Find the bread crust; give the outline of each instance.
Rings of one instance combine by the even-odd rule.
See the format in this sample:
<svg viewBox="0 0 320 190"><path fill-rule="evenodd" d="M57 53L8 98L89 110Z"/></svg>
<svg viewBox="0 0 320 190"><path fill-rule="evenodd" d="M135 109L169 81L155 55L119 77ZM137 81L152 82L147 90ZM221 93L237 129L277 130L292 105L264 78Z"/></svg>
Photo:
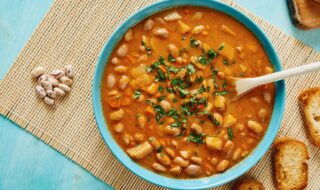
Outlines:
<svg viewBox="0 0 320 190"><path fill-rule="evenodd" d="M320 87L314 87L316 88L311 88L304 91L300 93L299 98L298 96L300 112L302 116L305 128L307 132L307 134L311 142L315 145L319 147L320 147L320 134L318 137L316 134L314 130L313 126L311 122L308 118L307 113L307 106L308 108L309 104L312 104L312 99L313 97L318 95L320 99Z"/></svg>
<svg viewBox="0 0 320 190"><path fill-rule="evenodd" d="M306 162L309 158L309 154L306 145L302 142L298 140L286 137L278 140L273 144L272 160L274 175L274 183L278 190L302 190L306 188L308 183L308 166ZM284 171L284 166L285 166L289 163L284 163L283 158L283 156L287 154L287 152L285 152L286 146L290 146L292 148L303 149L303 150L300 155L298 154L300 153L294 154L297 156L302 156L301 159L300 163L295 163L295 165L299 165L302 169L302 171L293 175L298 175L300 180L298 184L294 184L295 188L290 188L288 184L287 185L288 181L289 180L293 181L290 179L290 175L286 175L286 172L288 173L288 170ZM293 169L289 167L289 172L294 173Z"/></svg>
<svg viewBox="0 0 320 190"><path fill-rule="evenodd" d="M245 178L240 180L233 186L232 190L250 190L248 189L257 190L265 190L265 186L264 188L263 184L256 180L247 178Z"/></svg>

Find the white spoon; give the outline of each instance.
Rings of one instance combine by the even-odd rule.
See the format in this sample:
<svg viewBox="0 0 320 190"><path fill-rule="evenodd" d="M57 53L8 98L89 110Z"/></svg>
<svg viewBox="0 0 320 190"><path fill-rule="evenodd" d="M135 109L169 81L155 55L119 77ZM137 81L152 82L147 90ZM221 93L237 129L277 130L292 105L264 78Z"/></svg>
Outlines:
<svg viewBox="0 0 320 190"><path fill-rule="evenodd" d="M232 99L235 100L237 99L249 91L258 86L269 83L281 80L291 77L309 73L320 69L320 62L316 62L314 63L313 63L297 67L286 70L281 71L265 75L259 77L251 78L229 78L231 79L234 86L234 91L235 91Z"/></svg>

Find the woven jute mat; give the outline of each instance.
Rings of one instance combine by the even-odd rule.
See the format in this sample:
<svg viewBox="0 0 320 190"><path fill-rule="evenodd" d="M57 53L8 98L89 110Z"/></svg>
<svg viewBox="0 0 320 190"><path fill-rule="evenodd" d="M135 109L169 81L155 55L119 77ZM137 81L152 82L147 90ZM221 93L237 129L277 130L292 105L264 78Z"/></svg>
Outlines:
<svg viewBox="0 0 320 190"><path fill-rule="evenodd" d="M156 0L125 0L121 1L115 0L56 0L44 19L18 57L13 66L2 82L0 87L0 113L12 120L26 130L42 140L99 178L117 189L161 189L145 181L136 176L123 167L110 152L99 133L94 117L91 93L91 88L94 70L101 49L115 28L132 13ZM293 137L303 141L307 144L310 154L309 180L308 189L316 189L320 187L320 149L313 146L307 138L298 109L297 96L302 89L320 85L320 74L311 74L306 76L293 78L286 81L286 106L282 125L278 137L285 136ZM36 66L40 65L44 66L49 70L56 68L62 68L67 64L75 65L76 72L76 78L71 94L59 101L55 108L50 108L35 96L34 89L35 83L30 76L30 71ZM288 68L315 61L320 59L320 55L313 50L252 14L229 0L222 1L236 8L256 22L270 38L280 57L284 68ZM270 150L257 165L246 174L263 182L268 190L275 188L272 179L273 174L271 165ZM229 184L215 189L229 189L231 184Z"/></svg>

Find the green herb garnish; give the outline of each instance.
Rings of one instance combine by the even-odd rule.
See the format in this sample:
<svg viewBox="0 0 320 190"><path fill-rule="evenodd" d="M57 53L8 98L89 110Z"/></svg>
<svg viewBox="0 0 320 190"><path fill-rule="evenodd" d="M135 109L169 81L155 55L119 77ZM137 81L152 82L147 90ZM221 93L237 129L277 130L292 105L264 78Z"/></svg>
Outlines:
<svg viewBox="0 0 320 190"><path fill-rule="evenodd" d="M209 119L214 125L219 126L222 124L211 114L209 114L208 117Z"/></svg>
<svg viewBox="0 0 320 190"><path fill-rule="evenodd" d="M176 62L176 59L170 54L168 57L168 61L171 62Z"/></svg>
<svg viewBox="0 0 320 190"><path fill-rule="evenodd" d="M223 96L228 94L228 91L216 91L212 93L214 94L212 95L217 96Z"/></svg>
<svg viewBox="0 0 320 190"><path fill-rule="evenodd" d="M219 51L223 50L223 49L225 45L223 42L218 48Z"/></svg>
<svg viewBox="0 0 320 190"><path fill-rule="evenodd" d="M134 99L139 99L139 98L141 95L141 90L137 89L134 91Z"/></svg>
<svg viewBox="0 0 320 190"><path fill-rule="evenodd" d="M204 133L198 134L197 134L193 132L191 132L188 137L187 140L187 142L192 142L200 144L204 143L204 138L205 134Z"/></svg>
<svg viewBox="0 0 320 190"><path fill-rule="evenodd" d="M190 40L190 45L193 47L198 47L200 45L198 41L196 39L192 38Z"/></svg>
<svg viewBox="0 0 320 190"><path fill-rule="evenodd" d="M158 90L161 94L164 90L164 87L160 85L158 88Z"/></svg>
<svg viewBox="0 0 320 190"><path fill-rule="evenodd" d="M195 73L196 70L195 69L193 65L192 64L188 64L186 68L189 74L190 75L194 73Z"/></svg>
<svg viewBox="0 0 320 190"><path fill-rule="evenodd" d="M227 131L228 132L228 136L229 140L233 140L234 136L232 128L228 128Z"/></svg>
<svg viewBox="0 0 320 190"><path fill-rule="evenodd" d="M163 146L162 145L156 149L156 152L159 153L163 150Z"/></svg>

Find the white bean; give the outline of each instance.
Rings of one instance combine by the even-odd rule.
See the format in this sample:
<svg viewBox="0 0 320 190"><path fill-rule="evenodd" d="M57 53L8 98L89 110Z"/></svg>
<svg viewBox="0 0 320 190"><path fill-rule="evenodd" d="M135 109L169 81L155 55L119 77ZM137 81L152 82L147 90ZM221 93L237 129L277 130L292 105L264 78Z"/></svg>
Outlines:
<svg viewBox="0 0 320 190"><path fill-rule="evenodd" d="M172 43L168 45L168 50L169 48L170 54L174 57L178 57L179 55L179 51L177 47L173 44Z"/></svg>
<svg viewBox="0 0 320 190"><path fill-rule="evenodd" d="M155 23L154 22L152 19L148 19L145 23L144 28L145 31L148 31L152 29Z"/></svg>
<svg viewBox="0 0 320 190"><path fill-rule="evenodd" d="M35 78L36 78L44 74L45 70L45 68L41 66L35 68L31 71L31 75Z"/></svg>
<svg viewBox="0 0 320 190"><path fill-rule="evenodd" d="M226 170L229 164L229 161L227 160L223 160L216 166L216 170L219 172L222 172Z"/></svg>
<svg viewBox="0 0 320 190"><path fill-rule="evenodd" d="M57 98L56 97L56 95L53 90L47 90L46 92L48 97L52 98L53 99Z"/></svg>
<svg viewBox="0 0 320 190"><path fill-rule="evenodd" d="M263 97L266 103L271 103L272 99L271 94L270 92L263 92Z"/></svg>
<svg viewBox="0 0 320 190"><path fill-rule="evenodd" d="M250 119L247 123L248 129L252 131L253 132L258 135L262 133L263 132L263 128L258 122L251 120Z"/></svg>
<svg viewBox="0 0 320 190"><path fill-rule="evenodd" d="M189 165L189 166L184 169L184 172L190 176L196 176L200 175L202 171L202 167L198 165L192 164Z"/></svg>
<svg viewBox="0 0 320 190"><path fill-rule="evenodd" d="M181 129L176 127L173 127L169 125L168 125L163 128L163 132L169 135L176 136L180 134L181 133Z"/></svg>
<svg viewBox="0 0 320 190"><path fill-rule="evenodd" d="M57 96L64 96L65 94L65 92L61 89L57 87L56 86L53 90Z"/></svg>
<svg viewBox="0 0 320 190"><path fill-rule="evenodd" d="M224 145L222 151L222 155L227 158L231 157L232 154L235 146L234 142L233 142L230 140L228 140Z"/></svg>
<svg viewBox="0 0 320 190"><path fill-rule="evenodd" d="M49 76L48 78L47 76L47 81L49 81L54 87L58 86L59 82L58 80L54 78Z"/></svg>
<svg viewBox="0 0 320 190"><path fill-rule="evenodd" d="M130 41L131 41L133 37L133 33L132 29L129 29L124 36L125 41L129 42Z"/></svg>
<svg viewBox="0 0 320 190"><path fill-rule="evenodd" d="M165 28L158 28L157 30L156 28L153 32L153 34L157 37L165 39L168 38L169 34L169 31Z"/></svg>
<svg viewBox="0 0 320 190"><path fill-rule="evenodd" d="M190 155L188 151L184 150L183 150L179 152L181 156L185 159L188 159Z"/></svg>
<svg viewBox="0 0 320 190"><path fill-rule="evenodd" d="M161 102L159 103L162 108L166 111L169 111L171 109L171 105L168 101L164 100L161 100L163 101L159 101Z"/></svg>
<svg viewBox="0 0 320 190"><path fill-rule="evenodd" d="M174 21L182 19L182 16L176 11L169 13L168 15L164 16L164 20L167 21Z"/></svg>
<svg viewBox="0 0 320 190"><path fill-rule="evenodd" d="M195 27L194 28L191 32L193 33L191 34L198 34L205 30L205 26L201 25L199 25Z"/></svg>
<svg viewBox="0 0 320 190"><path fill-rule="evenodd" d="M73 83L73 81L69 78L65 76L63 76L59 79L60 81L60 82L69 86L71 86Z"/></svg>
<svg viewBox="0 0 320 190"><path fill-rule="evenodd" d="M125 89L127 86L129 82L129 78L126 76L124 75L120 78L119 83L119 88L121 89Z"/></svg>
<svg viewBox="0 0 320 190"><path fill-rule="evenodd" d="M138 123L139 127L144 128L146 124L146 117L144 115L140 115L140 114L136 117L138 117Z"/></svg>
<svg viewBox="0 0 320 190"><path fill-rule="evenodd" d="M182 169L180 166L176 166L172 167L169 171L171 174L178 175L181 173Z"/></svg>
<svg viewBox="0 0 320 190"><path fill-rule="evenodd" d="M198 124L196 123L192 123L191 125L191 129L194 131L195 131L196 134L201 134L203 130L202 131L202 127Z"/></svg>
<svg viewBox="0 0 320 190"><path fill-rule="evenodd" d="M267 110L263 108L261 108L258 113L258 117L260 120L260 121L264 122L267 116Z"/></svg>
<svg viewBox="0 0 320 190"><path fill-rule="evenodd" d="M36 94L41 98L42 98L46 97L46 93L43 87L38 85L37 85L35 89L36 89Z"/></svg>
<svg viewBox="0 0 320 190"><path fill-rule="evenodd" d="M128 71L128 67L124 66L118 66L114 68L114 71L118 73L124 73Z"/></svg>
<svg viewBox="0 0 320 190"><path fill-rule="evenodd" d="M72 65L67 65L65 68L65 73L66 77L71 78L73 78L75 74L75 73L74 69Z"/></svg>
<svg viewBox="0 0 320 190"><path fill-rule="evenodd" d="M59 69L57 70L53 70L50 74L53 78L58 79L65 75L64 71Z"/></svg>
<svg viewBox="0 0 320 190"><path fill-rule="evenodd" d="M165 147L165 152L172 158L176 157L175 156L175 153L173 149L172 151L172 149L167 147L166 149Z"/></svg>
<svg viewBox="0 0 320 190"><path fill-rule="evenodd" d="M182 167L187 167L189 165L189 161L185 160L181 157L175 157L173 161L174 163Z"/></svg>
<svg viewBox="0 0 320 190"><path fill-rule="evenodd" d="M169 157L164 153L157 153L156 156L157 160L163 165L168 166L171 164L171 161Z"/></svg>
<svg viewBox="0 0 320 190"><path fill-rule="evenodd" d="M51 106L55 104L55 103L54 99L48 98L50 97L46 97L45 96L44 101L46 104Z"/></svg>
<svg viewBox="0 0 320 190"><path fill-rule="evenodd" d="M119 57L123 57L127 55L128 51L128 49L129 49L127 44L122 44L117 50L117 54Z"/></svg>
<svg viewBox="0 0 320 190"><path fill-rule="evenodd" d="M121 123L119 123L114 126L114 130L118 133L122 133L124 128L124 125Z"/></svg>
<svg viewBox="0 0 320 190"><path fill-rule="evenodd" d="M121 120L124 116L125 112L121 109L119 109L119 110L111 112L109 118L109 119L114 121Z"/></svg>
<svg viewBox="0 0 320 190"><path fill-rule="evenodd" d="M111 63L115 65L119 64L120 61L119 60L117 57L113 57L115 58L112 58Z"/></svg>
<svg viewBox="0 0 320 190"><path fill-rule="evenodd" d="M203 161L201 157L194 156L189 159L194 163L201 165Z"/></svg>
<svg viewBox="0 0 320 190"><path fill-rule="evenodd" d="M41 75L38 79L38 84L39 84L43 85L41 84L45 82L46 80L47 82L48 76L48 75Z"/></svg>
<svg viewBox="0 0 320 190"><path fill-rule="evenodd" d="M54 89L53 88L52 83L48 81L46 81L42 83L42 85L45 91L50 90Z"/></svg>
<svg viewBox="0 0 320 190"><path fill-rule="evenodd" d="M60 83L58 86L59 88L65 92L66 92L66 93L71 91L71 89L68 85Z"/></svg>
<svg viewBox="0 0 320 190"><path fill-rule="evenodd" d="M166 168L160 164L159 163L156 163L152 164L153 169L155 169L157 171L162 172L166 172Z"/></svg>
<svg viewBox="0 0 320 190"><path fill-rule="evenodd" d="M107 78L107 80L108 88L112 88L115 84L116 80L114 75L113 74L109 74Z"/></svg>

